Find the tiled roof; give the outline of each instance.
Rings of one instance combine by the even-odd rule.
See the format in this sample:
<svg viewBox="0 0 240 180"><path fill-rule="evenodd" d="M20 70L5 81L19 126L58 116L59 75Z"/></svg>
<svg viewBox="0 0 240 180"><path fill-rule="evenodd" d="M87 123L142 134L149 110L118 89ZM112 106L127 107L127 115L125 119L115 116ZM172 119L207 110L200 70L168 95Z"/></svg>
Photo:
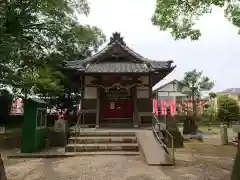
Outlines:
<svg viewBox="0 0 240 180"><path fill-rule="evenodd" d="M107 46L100 51L98 52L94 55L84 60L71 61L67 62L65 67L67 68L74 69L80 72L93 73L108 73L106 72L115 73L122 73L129 72L137 73L137 72L141 73L158 71L163 69L165 70L169 70L169 72L175 68L176 67L172 66L173 61L155 61L149 60L140 55L129 48L123 40L123 39L120 35L120 33L114 33L113 36ZM110 62L105 62L107 61L102 60L105 54L112 53L113 53L114 48L119 48L127 54L131 56L130 60L120 61L116 59Z"/></svg>
<svg viewBox="0 0 240 180"><path fill-rule="evenodd" d="M151 67L154 69L168 68L171 67L171 63L174 61L158 61L146 60L146 62L150 63Z"/></svg>
<svg viewBox="0 0 240 180"><path fill-rule="evenodd" d="M66 68L75 69L78 71L85 71L85 67L83 65L84 61L82 60L77 60L75 61L67 61L65 66Z"/></svg>
<svg viewBox="0 0 240 180"><path fill-rule="evenodd" d="M80 72L94 72L98 73L103 72L114 72L118 73L123 72L150 72L156 70L172 68L174 68L175 67L171 67L171 63L169 62L159 61L157 64L156 61L150 62L152 61L147 61L146 63L142 63L122 62L104 62L96 64L93 64L83 65L84 61L71 61L66 63L66 67L71 69L75 69ZM150 67L149 65L150 63Z"/></svg>
<svg viewBox="0 0 240 180"><path fill-rule="evenodd" d="M229 88L225 90L218 93L219 94L231 94L240 95L240 88Z"/></svg>
<svg viewBox="0 0 240 180"><path fill-rule="evenodd" d="M104 62L106 63L102 62L104 63L94 64L90 64L89 67L86 68L85 72L100 72L104 73L111 72L109 73L115 72L119 73L140 72L149 72L149 68L145 65L147 64L132 63L120 62L112 62L114 63Z"/></svg>

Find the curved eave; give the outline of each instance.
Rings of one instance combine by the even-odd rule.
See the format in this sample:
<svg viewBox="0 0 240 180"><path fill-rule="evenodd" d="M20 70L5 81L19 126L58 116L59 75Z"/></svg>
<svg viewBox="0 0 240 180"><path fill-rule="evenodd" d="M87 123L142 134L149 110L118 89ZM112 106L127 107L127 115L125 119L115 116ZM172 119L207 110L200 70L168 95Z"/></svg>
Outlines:
<svg viewBox="0 0 240 180"><path fill-rule="evenodd" d="M152 87L158 83L158 82L164 78L173 71L176 67L176 66L176 65L169 68L164 68L156 70L155 71L150 74L152 74L151 79L152 83Z"/></svg>
<svg viewBox="0 0 240 180"><path fill-rule="evenodd" d="M85 70L81 70L76 68L67 67L63 67L60 69L63 73L64 74L79 74L84 73Z"/></svg>

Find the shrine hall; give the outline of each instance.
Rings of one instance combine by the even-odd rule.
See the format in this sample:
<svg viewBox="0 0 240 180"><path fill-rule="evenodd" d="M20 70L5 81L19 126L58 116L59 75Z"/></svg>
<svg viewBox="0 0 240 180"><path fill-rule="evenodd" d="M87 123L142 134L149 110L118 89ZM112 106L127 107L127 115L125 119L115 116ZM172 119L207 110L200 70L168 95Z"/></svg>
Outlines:
<svg viewBox="0 0 240 180"><path fill-rule="evenodd" d="M82 60L68 61L65 66L65 69L69 71L79 80L79 84L81 91L81 109L84 110L84 114L82 118L82 123L87 126L102 127L139 127L152 124L153 103L152 100L152 87L170 73L172 72L175 67L172 60L162 61L148 59L142 56L127 46L120 34L121 33L114 32L108 43L104 48L92 56Z"/></svg>

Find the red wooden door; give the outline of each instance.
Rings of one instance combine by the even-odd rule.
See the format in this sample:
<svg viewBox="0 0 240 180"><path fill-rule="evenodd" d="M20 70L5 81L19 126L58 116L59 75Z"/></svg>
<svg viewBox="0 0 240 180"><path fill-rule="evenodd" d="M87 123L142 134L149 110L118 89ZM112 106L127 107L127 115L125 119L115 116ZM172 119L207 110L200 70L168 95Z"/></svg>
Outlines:
<svg viewBox="0 0 240 180"><path fill-rule="evenodd" d="M112 101L106 101L104 102L104 106L103 110L104 118L110 118L108 119L115 118L132 118L133 112L133 105L131 100L125 99L120 99L122 100Z"/></svg>

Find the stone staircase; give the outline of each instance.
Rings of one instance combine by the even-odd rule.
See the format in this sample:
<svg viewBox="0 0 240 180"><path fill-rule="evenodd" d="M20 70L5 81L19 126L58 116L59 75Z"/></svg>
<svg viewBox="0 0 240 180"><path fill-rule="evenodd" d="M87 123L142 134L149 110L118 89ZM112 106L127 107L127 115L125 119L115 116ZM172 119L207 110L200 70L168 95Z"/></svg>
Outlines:
<svg viewBox="0 0 240 180"><path fill-rule="evenodd" d="M137 140L135 133L136 132L131 132L103 131L87 131L85 132L83 131L79 133L79 134L76 138L76 152L86 154L86 153L93 154L105 154L124 155L140 155ZM74 135L68 139L68 144L65 148L65 152L75 152L75 135Z"/></svg>

